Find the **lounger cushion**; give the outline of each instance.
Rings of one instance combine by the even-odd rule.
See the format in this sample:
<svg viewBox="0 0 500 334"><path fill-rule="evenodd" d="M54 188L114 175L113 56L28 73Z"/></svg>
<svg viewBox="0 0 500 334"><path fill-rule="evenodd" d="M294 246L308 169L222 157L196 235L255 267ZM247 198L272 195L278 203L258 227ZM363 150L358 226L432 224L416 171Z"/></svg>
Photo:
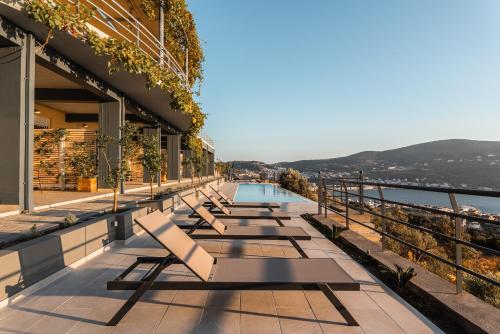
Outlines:
<svg viewBox="0 0 500 334"><path fill-rule="evenodd" d="M325 283L333 286L331 288L346 288L359 289L359 284L352 279L333 259L295 259L273 258L218 258L212 282L270 283Z"/></svg>
<svg viewBox="0 0 500 334"><path fill-rule="evenodd" d="M278 203L272 202L234 202L231 204L225 204L226 207L241 208L279 208L282 206ZM212 205L212 202L208 201L207 201L203 204L206 206L208 205Z"/></svg>
<svg viewBox="0 0 500 334"><path fill-rule="evenodd" d="M208 281L214 262L214 258L185 233L168 217L159 211L155 211L149 215L136 219L137 223L166 249L173 254L198 276L201 280Z"/></svg>
<svg viewBox="0 0 500 334"><path fill-rule="evenodd" d="M223 235L225 232L226 226L221 222L211 213L197 201L193 194L185 197L181 197L181 200L185 203L194 211L204 220L214 228L219 234Z"/></svg>
<svg viewBox="0 0 500 334"><path fill-rule="evenodd" d="M222 192L215 189L214 187L210 185L210 188L215 192L223 199L228 203L230 204L234 204L233 200L232 200Z"/></svg>
<svg viewBox="0 0 500 334"><path fill-rule="evenodd" d="M231 214L231 210L230 210L223 205L215 196L201 189L198 190L207 198L223 213L227 215L229 215Z"/></svg>
<svg viewBox="0 0 500 334"><path fill-rule="evenodd" d="M247 218L262 219L277 219L275 218L284 219L290 219L290 217L287 213L279 211L272 212L270 211L266 211L244 210L233 210L230 215L227 215L222 213L212 212L213 216L217 218L222 218L243 219Z"/></svg>
<svg viewBox="0 0 500 334"><path fill-rule="evenodd" d="M274 236L297 237L310 237L309 234L299 227L292 227L270 226L228 226L225 232L225 236L232 236L230 235L240 236L259 237Z"/></svg>

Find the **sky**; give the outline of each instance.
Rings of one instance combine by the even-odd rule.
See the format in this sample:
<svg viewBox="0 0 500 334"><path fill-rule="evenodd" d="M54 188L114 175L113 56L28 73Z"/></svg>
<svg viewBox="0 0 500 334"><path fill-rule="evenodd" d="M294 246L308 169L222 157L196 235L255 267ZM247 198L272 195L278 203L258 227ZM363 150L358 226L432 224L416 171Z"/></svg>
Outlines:
<svg viewBox="0 0 500 334"><path fill-rule="evenodd" d="M197 0L188 0L188 5L194 16L205 53L204 76L199 100L208 116L204 130L215 142L217 157L222 160L257 160L268 162L289 161L343 156L361 151L390 149L433 140L460 138L480 140L500 140L500 1L496 0Z"/></svg>

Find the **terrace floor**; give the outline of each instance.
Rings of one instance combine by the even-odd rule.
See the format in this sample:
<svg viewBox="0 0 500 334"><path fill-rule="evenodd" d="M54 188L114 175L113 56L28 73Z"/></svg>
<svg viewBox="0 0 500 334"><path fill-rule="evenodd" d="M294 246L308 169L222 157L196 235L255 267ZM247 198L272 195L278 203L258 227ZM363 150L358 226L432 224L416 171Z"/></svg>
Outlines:
<svg viewBox="0 0 500 334"><path fill-rule="evenodd" d="M197 333L412 333L442 333L432 323L387 288L340 249L325 238L301 218L300 214L317 210L317 204L312 202L286 204L284 209L292 216L292 220L282 221L286 226L301 226L312 236L312 240L298 242L310 258L334 258L345 271L361 284L361 292L336 292L337 296L358 322L360 327L349 327L337 311L320 291L219 291L215 292L193 291L149 291L116 327L106 327L105 324L132 292L106 291L106 282L113 279L135 261L136 256L163 256L167 253L150 237L143 232L126 246L116 246L20 301L0 310L0 333ZM241 241L226 240L222 241L200 241L201 245L214 255L220 257L280 257L295 258L300 256L288 241ZM183 280L197 279L184 265L175 265L164 271L160 278L173 277ZM183 221L187 218L188 211L181 207L171 218ZM228 224L252 224L256 221L224 220ZM222 188L229 192L235 188L230 183ZM274 221L261 220L260 224L274 224ZM145 273L146 268L140 268L139 272Z"/></svg>

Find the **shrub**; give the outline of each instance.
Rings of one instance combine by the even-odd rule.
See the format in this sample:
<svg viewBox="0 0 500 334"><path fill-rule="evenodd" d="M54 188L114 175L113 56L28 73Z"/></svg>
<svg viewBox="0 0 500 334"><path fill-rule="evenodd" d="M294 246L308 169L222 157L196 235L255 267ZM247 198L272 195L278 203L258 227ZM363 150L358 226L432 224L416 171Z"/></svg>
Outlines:
<svg viewBox="0 0 500 334"><path fill-rule="evenodd" d="M311 187L310 183L305 177L301 175L299 171L290 168L280 174L278 182L279 182L280 186L291 191L306 197L310 198L312 194Z"/></svg>
<svg viewBox="0 0 500 334"><path fill-rule="evenodd" d="M500 309L500 287L495 286L485 281L467 274L464 277L465 286L468 291L474 295L484 300L494 306ZM497 272L492 274L485 275L499 281L500 279L500 273Z"/></svg>

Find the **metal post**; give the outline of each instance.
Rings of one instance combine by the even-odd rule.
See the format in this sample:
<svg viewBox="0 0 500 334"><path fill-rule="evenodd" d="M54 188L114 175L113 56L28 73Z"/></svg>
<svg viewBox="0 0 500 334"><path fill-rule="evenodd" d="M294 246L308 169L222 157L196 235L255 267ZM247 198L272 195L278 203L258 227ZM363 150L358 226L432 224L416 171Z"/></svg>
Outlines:
<svg viewBox="0 0 500 334"><path fill-rule="evenodd" d="M377 186L377 188L381 202L381 219L382 231L386 233L386 221L384 217L385 217L385 200L382 188L381 186ZM384 251L385 249L386 237L382 233L381 238L381 250Z"/></svg>
<svg viewBox="0 0 500 334"><path fill-rule="evenodd" d="M463 219L455 216L455 238L459 240L463 239L462 238L463 226ZM456 293L458 294L462 292L463 278L463 274L461 270L456 269ZM462 264L462 254L463 248L462 244L455 242L456 253L455 264L461 266ZM458 203L456 199L456 195L453 193L449 193L449 197L454 213L456 214L460 213Z"/></svg>
<svg viewBox="0 0 500 334"><path fill-rule="evenodd" d="M364 179L362 170L360 170L359 173L359 178L360 182L359 187L359 212L360 214L364 214L364 187L363 183L362 183Z"/></svg>
<svg viewBox="0 0 500 334"><path fill-rule="evenodd" d="M323 192L324 208L324 215L326 219L327 217L328 212L327 207L328 207L327 202L327 196L328 196L326 184L323 181L323 188L324 186Z"/></svg>
<svg viewBox="0 0 500 334"><path fill-rule="evenodd" d="M160 1L159 10L159 43L160 41L159 50L159 57L160 65L163 66L164 62L164 39L165 41L164 34L164 18L165 2L166 1L162 0Z"/></svg>
<svg viewBox="0 0 500 334"><path fill-rule="evenodd" d="M345 182L342 183L345 193L345 218L346 228L349 229L349 199L348 190Z"/></svg>
<svg viewBox="0 0 500 334"><path fill-rule="evenodd" d="M136 46L139 47L140 47L140 25L139 21L136 21Z"/></svg>
<svg viewBox="0 0 500 334"><path fill-rule="evenodd" d="M317 190L318 202L318 215L321 215L322 213L322 206L321 204L322 200L321 179L321 174L319 171L318 176Z"/></svg>

